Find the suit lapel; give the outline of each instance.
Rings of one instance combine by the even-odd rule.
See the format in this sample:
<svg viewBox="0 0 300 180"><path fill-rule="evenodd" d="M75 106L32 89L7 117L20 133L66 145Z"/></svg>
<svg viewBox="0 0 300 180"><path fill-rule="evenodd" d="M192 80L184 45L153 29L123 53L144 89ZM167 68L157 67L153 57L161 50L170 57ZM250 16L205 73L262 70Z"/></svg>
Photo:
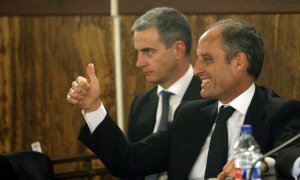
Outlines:
<svg viewBox="0 0 300 180"><path fill-rule="evenodd" d="M198 133L193 138L190 143L184 144L181 145L178 155L179 156L178 161L178 165L182 172L183 173L179 173L184 177L188 177L189 172L190 173L191 169L196 161L210 131L214 123L214 120L217 108L217 103L213 104L205 107L198 111L200 112L195 116L195 121L194 119L195 124L194 129L190 129L187 131L196 132Z"/></svg>
<svg viewBox="0 0 300 180"><path fill-rule="evenodd" d="M147 100L146 100L144 104L140 105L141 107L141 111L140 109L138 120L139 118L139 120L136 125L137 136L140 137L145 137L153 133L154 125L155 127L156 115L158 100L158 98L156 94L156 91L152 91L147 98L149 99Z"/></svg>
<svg viewBox="0 0 300 180"><path fill-rule="evenodd" d="M182 99L182 101L187 101L199 99L201 98L200 94L201 86L201 82L199 78L195 76L194 75L184 95Z"/></svg>
<svg viewBox="0 0 300 180"><path fill-rule="evenodd" d="M244 124L248 124L252 125L253 132L252 133L255 138L260 145L262 140L263 135L264 121L265 117L266 101L263 99L267 99L266 98L263 92L256 86L255 91L255 93L248 109L244 122Z"/></svg>

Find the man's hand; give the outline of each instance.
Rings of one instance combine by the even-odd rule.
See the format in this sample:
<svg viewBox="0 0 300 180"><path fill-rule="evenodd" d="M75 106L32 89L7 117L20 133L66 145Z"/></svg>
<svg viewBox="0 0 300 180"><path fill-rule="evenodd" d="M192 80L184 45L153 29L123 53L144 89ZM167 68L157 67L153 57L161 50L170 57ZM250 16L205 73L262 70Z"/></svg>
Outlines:
<svg viewBox="0 0 300 180"><path fill-rule="evenodd" d="M223 179L227 178L225 179L232 178L234 179L235 175L235 170L234 159L232 158L231 160L227 162L223 168L223 171L220 173L219 174L217 178L219 179L217 180L225 180Z"/></svg>
<svg viewBox="0 0 300 180"><path fill-rule="evenodd" d="M74 81L72 82L72 86L69 91L67 95L67 101L71 104L79 105L79 106L87 112L91 112L97 110L101 104L100 95L100 87L99 82L95 74L95 71L94 66L91 62L87 67L87 71L88 79L80 76Z"/></svg>

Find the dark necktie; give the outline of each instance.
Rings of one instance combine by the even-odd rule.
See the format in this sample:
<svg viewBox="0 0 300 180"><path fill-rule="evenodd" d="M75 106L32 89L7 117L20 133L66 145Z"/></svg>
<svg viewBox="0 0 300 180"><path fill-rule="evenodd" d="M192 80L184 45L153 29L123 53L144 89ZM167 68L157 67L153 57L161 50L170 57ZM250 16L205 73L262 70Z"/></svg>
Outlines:
<svg viewBox="0 0 300 180"><path fill-rule="evenodd" d="M211 138L207 160L207 162L205 174L205 178L215 178L222 170L227 161L228 151L228 142L227 121L229 117L230 117L235 110L235 109L230 106L224 108L224 106L221 106L218 114L216 120L216 124Z"/></svg>
<svg viewBox="0 0 300 180"><path fill-rule="evenodd" d="M169 100L171 95L173 95L173 93L167 91L163 91L161 92L162 94L162 111L160 123L158 130L166 130L168 128L169 116Z"/></svg>

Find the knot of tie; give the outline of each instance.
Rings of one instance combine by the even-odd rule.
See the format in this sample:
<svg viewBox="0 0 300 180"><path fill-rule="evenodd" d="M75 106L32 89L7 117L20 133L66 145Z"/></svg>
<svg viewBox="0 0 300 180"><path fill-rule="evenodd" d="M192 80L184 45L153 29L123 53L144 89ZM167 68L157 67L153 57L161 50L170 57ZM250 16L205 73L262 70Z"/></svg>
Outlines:
<svg viewBox="0 0 300 180"><path fill-rule="evenodd" d="M220 107L219 112L217 116L216 123L226 123L228 119L232 114L235 110L234 108L230 106L224 107L224 105Z"/></svg>
<svg viewBox="0 0 300 180"><path fill-rule="evenodd" d="M168 91L163 90L162 92L161 90L163 104L166 104L164 103L169 104L169 100L171 95L173 95L173 93Z"/></svg>

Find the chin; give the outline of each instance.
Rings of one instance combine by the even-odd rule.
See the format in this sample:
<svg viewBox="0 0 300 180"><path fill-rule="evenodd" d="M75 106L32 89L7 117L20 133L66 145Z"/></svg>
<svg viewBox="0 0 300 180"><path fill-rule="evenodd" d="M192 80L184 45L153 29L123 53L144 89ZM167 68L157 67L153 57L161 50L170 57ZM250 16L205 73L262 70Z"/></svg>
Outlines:
<svg viewBox="0 0 300 180"><path fill-rule="evenodd" d="M206 91L202 92L201 90L200 96L203 98L211 98L210 94Z"/></svg>
<svg viewBox="0 0 300 180"><path fill-rule="evenodd" d="M146 79L149 83L158 84L158 81L150 78L146 78Z"/></svg>
<svg viewBox="0 0 300 180"><path fill-rule="evenodd" d="M202 96L204 96L208 93L207 92L206 90L202 88L200 92L201 97Z"/></svg>

